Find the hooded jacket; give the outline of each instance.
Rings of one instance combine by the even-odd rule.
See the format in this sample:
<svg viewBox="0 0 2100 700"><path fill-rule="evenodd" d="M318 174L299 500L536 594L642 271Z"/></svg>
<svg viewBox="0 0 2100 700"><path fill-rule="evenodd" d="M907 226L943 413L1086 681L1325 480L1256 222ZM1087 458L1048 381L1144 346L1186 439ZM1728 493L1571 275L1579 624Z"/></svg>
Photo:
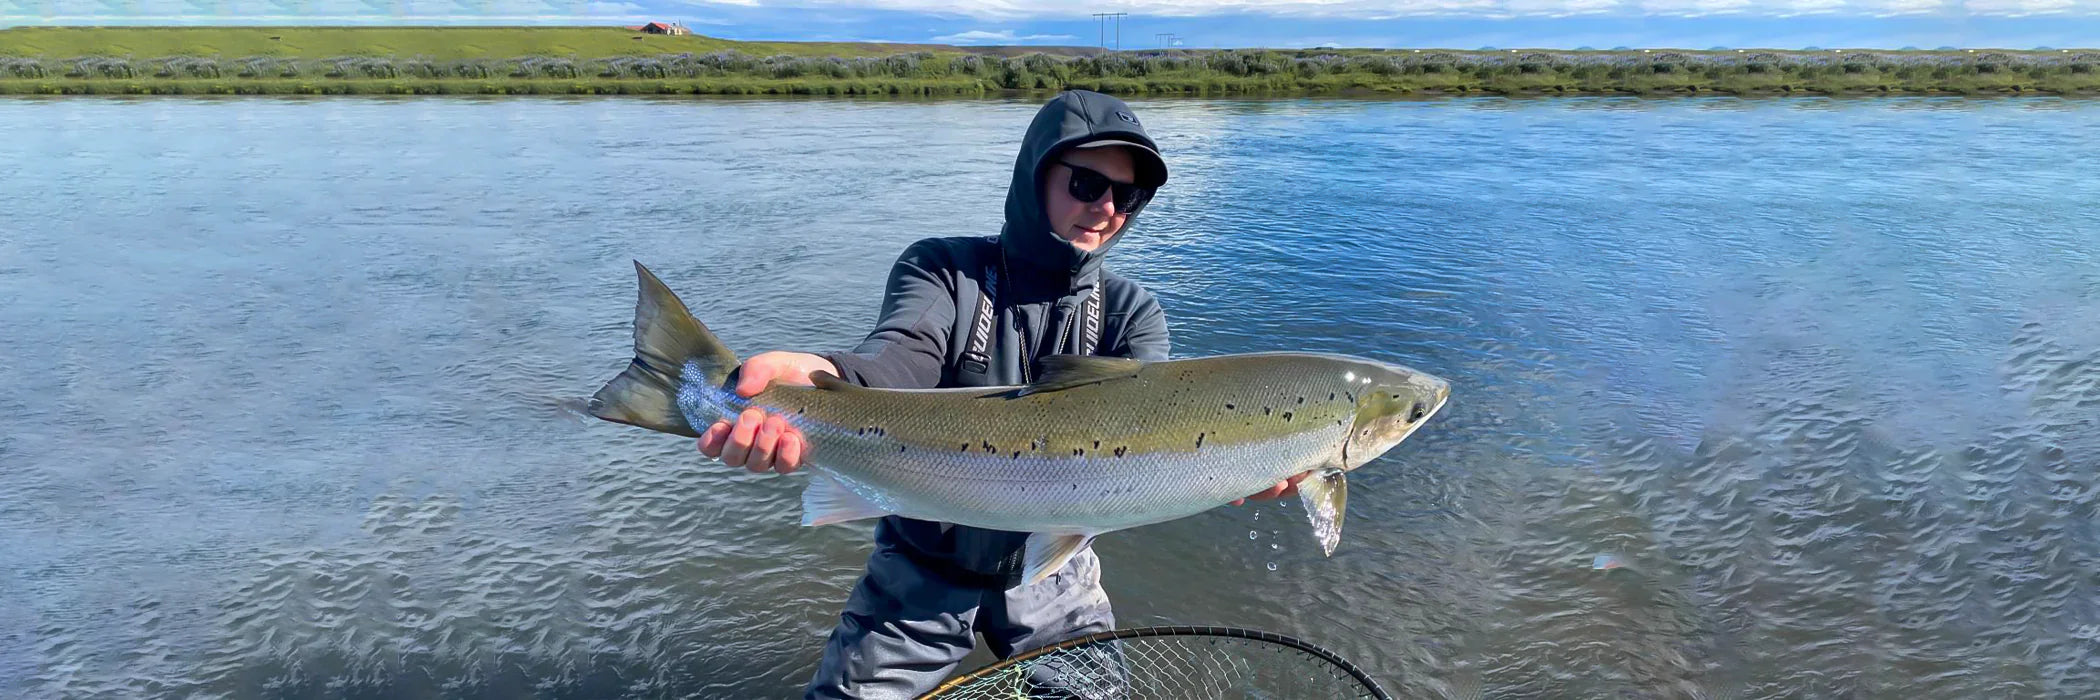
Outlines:
<svg viewBox="0 0 2100 700"><path fill-rule="evenodd" d="M1157 187L1167 176L1154 144L1128 106L1117 98L1087 91L1068 91L1045 104L1032 121L1017 156L1005 205L1005 223L998 237L932 238L909 245L892 268L875 329L853 351L826 355L846 381L875 388L934 388L1028 384L1036 375L1041 357L1081 352L1089 335L1097 338L1092 354L1161 361L1169 357L1169 340L1164 314L1153 296L1142 287L1103 268L1102 256L1128 233L1138 215L1132 214L1121 231L1093 251L1082 251L1053 233L1040 195L1047 166L1074 146L1109 139L1141 144L1148 152L1135 152L1140 182ZM961 584L1006 588L1018 584L1026 535L889 516L878 523L877 540L895 544L911 558ZM992 322L982 357L966 352L981 298L989 295ZM1086 304L1098 289L1101 296L1099 334L1087 333Z"/></svg>

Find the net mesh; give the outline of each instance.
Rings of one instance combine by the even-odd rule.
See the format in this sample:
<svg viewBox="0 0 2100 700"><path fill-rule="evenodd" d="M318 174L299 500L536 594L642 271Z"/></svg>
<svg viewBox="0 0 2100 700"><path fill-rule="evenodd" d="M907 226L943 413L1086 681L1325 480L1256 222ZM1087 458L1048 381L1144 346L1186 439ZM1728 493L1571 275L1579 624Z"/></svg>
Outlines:
<svg viewBox="0 0 2100 700"><path fill-rule="evenodd" d="M1297 699L1386 698L1376 686L1353 675L1347 662L1301 642L1270 634L1231 636L1217 633L1163 632L1135 636L1095 639L989 667L972 677L924 697L946 700L983 699L1011 700L1034 699L1134 700L1160 698Z"/></svg>

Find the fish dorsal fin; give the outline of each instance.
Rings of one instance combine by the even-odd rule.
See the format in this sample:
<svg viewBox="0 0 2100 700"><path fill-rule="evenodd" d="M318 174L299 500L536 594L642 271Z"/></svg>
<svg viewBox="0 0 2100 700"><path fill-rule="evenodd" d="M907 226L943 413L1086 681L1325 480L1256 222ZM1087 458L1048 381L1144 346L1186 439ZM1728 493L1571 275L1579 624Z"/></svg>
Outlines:
<svg viewBox="0 0 2100 700"><path fill-rule="evenodd" d="M819 389L833 391L858 390L863 388L828 372L818 371L809 374L812 384Z"/></svg>
<svg viewBox="0 0 2100 700"><path fill-rule="evenodd" d="M1136 376L1145 363L1140 360L1125 358L1075 355L1055 355L1040 359L1044 372L1036 382L1021 389L1016 396L1059 391L1106 381Z"/></svg>
<svg viewBox="0 0 2100 700"><path fill-rule="evenodd" d="M1315 536L1322 548L1324 555L1331 556L1339 541L1346 507L1347 490L1345 472L1339 469L1328 469L1298 482L1297 488L1312 525Z"/></svg>
<svg viewBox="0 0 2100 700"><path fill-rule="evenodd" d="M1077 553L1083 549L1093 539L1093 535L1081 533L1059 533L1038 532L1030 534L1025 543L1023 584L1032 584L1040 581L1059 570Z"/></svg>

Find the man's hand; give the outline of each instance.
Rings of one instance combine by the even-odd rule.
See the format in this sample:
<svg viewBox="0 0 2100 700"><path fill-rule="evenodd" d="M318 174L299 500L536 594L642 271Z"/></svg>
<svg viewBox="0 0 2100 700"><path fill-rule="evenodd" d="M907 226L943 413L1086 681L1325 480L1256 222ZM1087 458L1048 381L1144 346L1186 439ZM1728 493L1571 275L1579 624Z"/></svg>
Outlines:
<svg viewBox="0 0 2100 700"><path fill-rule="evenodd" d="M1241 499L1231 501L1232 505L1243 505L1248 499L1259 500L1271 500L1297 493L1297 483L1312 475L1314 472L1308 471L1291 477L1265 490Z"/></svg>
<svg viewBox="0 0 2100 700"><path fill-rule="evenodd" d="M733 466L741 466L753 472L775 471L786 475L801 466L810 449L803 435L778 415L770 415L760 408L752 407L741 413L733 424L726 420L719 420L703 432L698 442L699 452ZM775 351L759 354L742 363L735 394L747 398L757 395L773 382L796 385L812 385L811 374L819 371L837 374L839 369L818 355Z"/></svg>

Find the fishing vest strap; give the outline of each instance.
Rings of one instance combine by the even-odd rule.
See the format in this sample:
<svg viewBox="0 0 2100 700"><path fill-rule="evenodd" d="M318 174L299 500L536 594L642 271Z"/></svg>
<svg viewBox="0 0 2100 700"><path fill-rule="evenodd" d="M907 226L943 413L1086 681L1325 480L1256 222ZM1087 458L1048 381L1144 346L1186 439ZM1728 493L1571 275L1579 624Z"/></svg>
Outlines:
<svg viewBox="0 0 2100 700"><path fill-rule="evenodd" d="M999 284L999 272L997 267L988 265L985 270L967 341L959 361L965 371L987 375L990 366L989 347L995 325L996 295ZM1089 296L1082 305L1080 316L1076 321L1080 331L1078 355L1094 355L1102 338L1104 282L1097 282Z"/></svg>

